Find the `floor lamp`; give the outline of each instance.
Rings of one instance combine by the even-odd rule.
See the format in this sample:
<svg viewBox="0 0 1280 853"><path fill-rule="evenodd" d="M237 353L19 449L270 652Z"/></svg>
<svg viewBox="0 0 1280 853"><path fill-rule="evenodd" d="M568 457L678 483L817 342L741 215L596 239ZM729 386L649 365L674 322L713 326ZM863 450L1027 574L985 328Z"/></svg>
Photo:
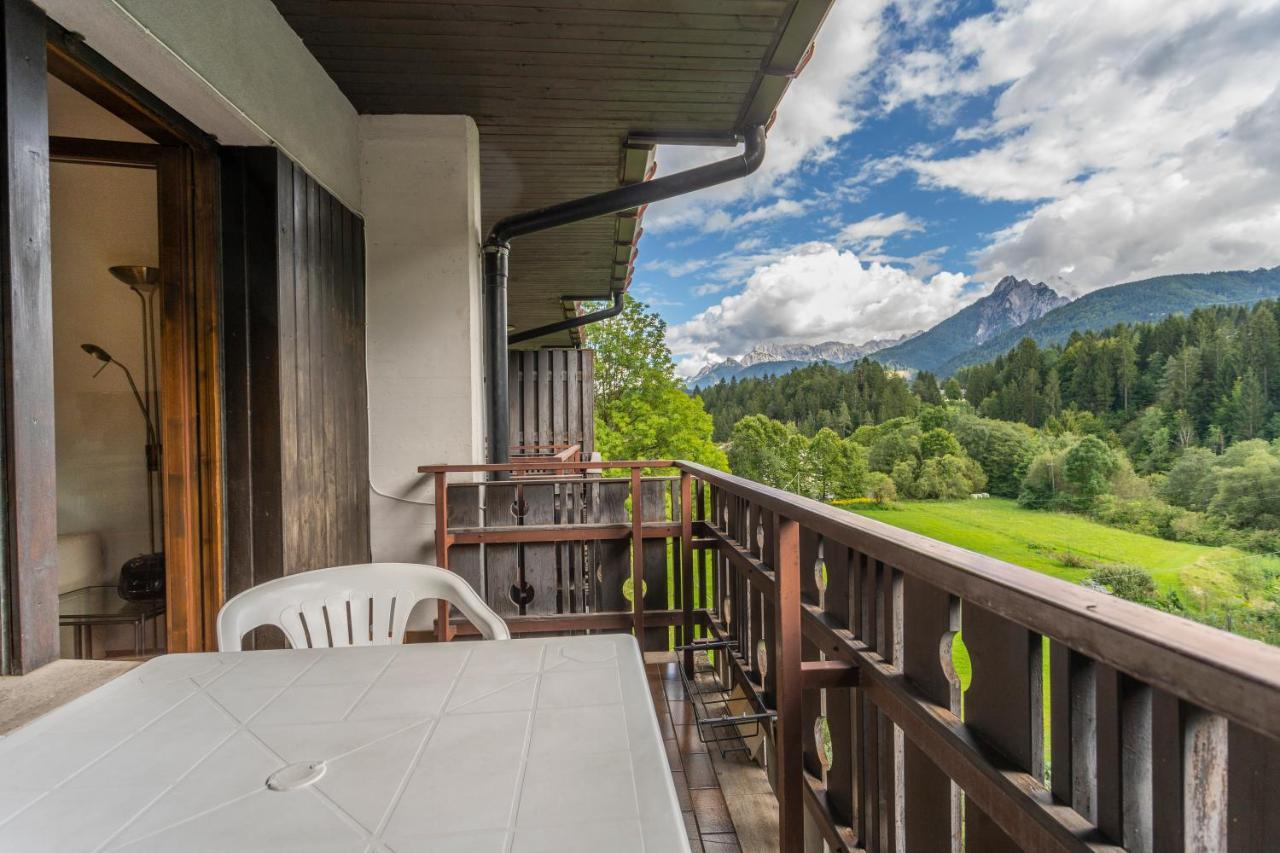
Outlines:
<svg viewBox="0 0 1280 853"><path fill-rule="evenodd" d="M152 297L159 290L160 274L159 268L147 266L113 266L109 270L114 277L132 290L139 298L143 344L142 389L140 390L130 370L101 347L90 343L82 344L82 350L104 363L97 373L114 364L124 373L145 423L147 435L145 451L146 463L148 515L148 529L151 554L158 554L161 549L157 548L158 531L163 531L163 496L158 478L160 474L162 450L157 424L159 411L158 400L158 376L155 311Z"/></svg>

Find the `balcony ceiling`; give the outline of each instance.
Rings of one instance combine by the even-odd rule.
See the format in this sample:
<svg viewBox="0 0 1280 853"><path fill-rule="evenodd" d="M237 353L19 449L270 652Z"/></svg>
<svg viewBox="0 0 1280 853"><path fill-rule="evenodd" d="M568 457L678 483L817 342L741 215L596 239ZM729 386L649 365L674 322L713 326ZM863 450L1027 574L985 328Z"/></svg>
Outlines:
<svg viewBox="0 0 1280 853"><path fill-rule="evenodd" d="M482 200L485 228L505 216L644 179L653 163L652 145L627 143L636 132L728 134L769 119L795 71L802 67L813 38L833 0L476 0L454 3L431 0L273 0L283 15L361 113L466 114L474 118L480 131ZM639 221L633 213L597 219L516 240L511 255L510 316L518 331L558 320L577 309L564 295L608 295L611 289L629 285ZM571 335L564 333L529 342L529 346L568 345Z"/></svg>

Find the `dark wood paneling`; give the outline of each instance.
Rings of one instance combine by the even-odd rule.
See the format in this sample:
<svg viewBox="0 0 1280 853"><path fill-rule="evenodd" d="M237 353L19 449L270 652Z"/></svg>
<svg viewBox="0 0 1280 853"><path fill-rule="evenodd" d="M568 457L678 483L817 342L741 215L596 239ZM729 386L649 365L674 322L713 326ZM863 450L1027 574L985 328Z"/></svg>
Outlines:
<svg viewBox="0 0 1280 853"><path fill-rule="evenodd" d="M287 573L369 560L367 437L365 397L363 222L276 149L231 148L223 150L224 308L226 318L227 470L228 498L228 595Z"/></svg>
<svg viewBox="0 0 1280 853"><path fill-rule="evenodd" d="M512 446L557 445L579 444L588 458L594 447L594 351L568 348L550 348L539 350L513 350L509 352L510 400L510 442Z"/></svg>
<svg viewBox="0 0 1280 853"><path fill-rule="evenodd" d="M0 510L0 674L21 674L58 658L53 362L47 102L45 63L45 14L27 0L4 0L0 62L4 74L3 219L0 241L0 374L4 379L0 405Z"/></svg>

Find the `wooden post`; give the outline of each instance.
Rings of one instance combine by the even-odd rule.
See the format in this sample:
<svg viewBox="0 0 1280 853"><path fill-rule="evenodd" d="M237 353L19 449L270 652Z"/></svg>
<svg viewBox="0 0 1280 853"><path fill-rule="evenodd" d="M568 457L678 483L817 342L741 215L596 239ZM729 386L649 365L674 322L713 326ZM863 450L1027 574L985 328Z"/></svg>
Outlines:
<svg viewBox="0 0 1280 853"><path fill-rule="evenodd" d="M779 806L779 853L799 853L804 850L803 764L801 614L799 544L799 523L775 515L777 552L774 607L776 686L776 789Z"/></svg>
<svg viewBox="0 0 1280 853"><path fill-rule="evenodd" d="M447 493L447 473L437 471L434 475L435 507L435 551L436 565L445 570L449 569L448 557L449 543ZM452 637L449 620L450 616L450 603L443 599L437 601L437 621L436 640L442 642L450 641Z"/></svg>
<svg viewBox="0 0 1280 853"><path fill-rule="evenodd" d="M634 632L643 652L645 644L644 631L644 591L643 526L642 468L632 468L630 472L630 493L632 505L632 599Z"/></svg>
<svg viewBox="0 0 1280 853"><path fill-rule="evenodd" d="M682 589L682 643L687 646L693 642L694 632L693 609L694 611L693 590L694 565L692 541L693 537L692 479L690 473L682 472L680 482L681 524L681 552L680 565ZM692 678L694 670L693 650L687 647L683 656L683 665L687 676Z"/></svg>
<svg viewBox="0 0 1280 853"><path fill-rule="evenodd" d="M28 0L5 0L0 8L0 55L4 84L3 190L7 198L0 250L0 416L0 675L27 673L60 657L57 596L53 340L46 65L46 19L43 12Z"/></svg>

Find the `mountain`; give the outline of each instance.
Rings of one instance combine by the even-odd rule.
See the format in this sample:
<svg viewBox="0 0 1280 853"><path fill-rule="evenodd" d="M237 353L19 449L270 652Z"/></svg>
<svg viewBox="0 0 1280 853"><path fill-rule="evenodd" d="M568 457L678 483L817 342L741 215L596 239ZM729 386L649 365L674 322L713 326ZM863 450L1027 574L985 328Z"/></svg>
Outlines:
<svg viewBox="0 0 1280 853"><path fill-rule="evenodd" d="M1006 276L998 282L993 291L925 332L903 343L878 351L875 358L885 364L938 372L948 363L979 345L998 338L1067 304L1070 301L1045 283L1033 284L1028 280Z"/></svg>
<svg viewBox="0 0 1280 853"><path fill-rule="evenodd" d="M893 339L876 339L860 344L831 341L815 344L759 344L743 356L707 365L686 384L694 390L734 378L740 379L783 374L800 367L819 362L841 364L851 362L909 339L915 332Z"/></svg>
<svg viewBox="0 0 1280 853"><path fill-rule="evenodd" d="M1155 321L1174 313L1188 313L1196 308L1212 305L1253 303L1267 298L1280 298L1280 266L1267 269L1172 275L1119 284L1092 292L1020 326L1007 329L939 363L936 372L943 377L962 367L991 360L1013 348L1024 337L1031 337L1040 345L1064 342L1073 331L1101 330L1118 323ZM886 349L876 357L886 356L892 351Z"/></svg>

